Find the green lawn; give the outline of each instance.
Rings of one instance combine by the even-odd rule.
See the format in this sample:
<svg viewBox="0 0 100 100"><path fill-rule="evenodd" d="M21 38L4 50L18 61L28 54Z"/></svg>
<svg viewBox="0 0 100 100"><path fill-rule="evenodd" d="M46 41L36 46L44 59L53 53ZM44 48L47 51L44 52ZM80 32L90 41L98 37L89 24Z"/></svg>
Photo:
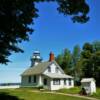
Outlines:
<svg viewBox="0 0 100 100"><path fill-rule="evenodd" d="M97 92L90 96L92 97L96 97L94 98L100 99L100 88L97 88L96 92L97 90Z"/></svg>
<svg viewBox="0 0 100 100"><path fill-rule="evenodd" d="M79 93L81 89L80 87L76 87L68 89L63 89L56 91L58 92L71 94L79 94ZM96 93L94 93L94 94L89 96L89 97L93 97L99 99L100 99L100 88L98 88L96 89Z"/></svg>
<svg viewBox="0 0 100 100"><path fill-rule="evenodd" d="M79 93L81 89L80 87L73 87L75 88L65 89L61 89L56 92L58 92L71 94L79 94Z"/></svg>
<svg viewBox="0 0 100 100"><path fill-rule="evenodd" d="M0 100L88 100L86 99L85 99L74 97L67 96L55 94L48 94L41 92L35 93L31 91L33 90L29 89L11 89L13 90L9 89L10 90L4 89L6 90L0 90Z"/></svg>

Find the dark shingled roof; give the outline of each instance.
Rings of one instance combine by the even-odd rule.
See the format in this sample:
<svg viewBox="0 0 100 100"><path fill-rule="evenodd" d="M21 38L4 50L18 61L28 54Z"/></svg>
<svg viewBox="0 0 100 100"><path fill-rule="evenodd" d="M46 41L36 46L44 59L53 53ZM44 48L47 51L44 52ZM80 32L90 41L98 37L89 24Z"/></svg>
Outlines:
<svg viewBox="0 0 100 100"><path fill-rule="evenodd" d="M50 64L50 62L42 62L37 65L32 67L31 67L26 70L21 74L22 76L29 75L41 74Z"/></svg>

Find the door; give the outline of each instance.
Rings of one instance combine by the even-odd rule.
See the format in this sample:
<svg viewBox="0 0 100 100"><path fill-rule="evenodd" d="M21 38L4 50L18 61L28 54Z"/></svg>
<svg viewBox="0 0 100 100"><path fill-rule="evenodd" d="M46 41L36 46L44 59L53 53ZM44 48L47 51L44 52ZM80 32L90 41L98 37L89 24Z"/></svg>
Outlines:
<svg viewBox="0 0 100 100"><path fill-rule="evenodd" d="M43 84L44 82L44 85L47 85L47 79L45 77Z"/></svg>

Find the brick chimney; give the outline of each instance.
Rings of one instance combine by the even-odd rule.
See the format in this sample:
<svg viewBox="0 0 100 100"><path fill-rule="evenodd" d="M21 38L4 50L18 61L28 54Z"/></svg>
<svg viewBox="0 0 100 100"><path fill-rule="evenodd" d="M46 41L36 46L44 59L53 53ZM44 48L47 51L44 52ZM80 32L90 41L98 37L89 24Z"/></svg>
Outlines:
<svg viewBox="0 0 100 100"><path fill-rule="evenodd" d="M53 53L51 51L50 53L49 60L50 62L54 60L55 58Z"/></svg>

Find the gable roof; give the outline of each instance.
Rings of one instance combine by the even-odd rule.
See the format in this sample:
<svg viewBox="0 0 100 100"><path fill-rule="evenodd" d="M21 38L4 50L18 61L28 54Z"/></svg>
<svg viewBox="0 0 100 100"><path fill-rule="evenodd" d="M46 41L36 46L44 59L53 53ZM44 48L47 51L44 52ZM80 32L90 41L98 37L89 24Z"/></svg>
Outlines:
<svg viewBox="0 0 100 100"><path fill-rule="evenodd" d="M51 61L53 62L46 61L48 62L42 62L37 65L30 68L29 68L22 73L21 76L32 75L38 74L42 74L46 69L47 67L54 63L55 65L59 67L62 73L64 73L64 72L56 62L57 61Z"/></svg>

